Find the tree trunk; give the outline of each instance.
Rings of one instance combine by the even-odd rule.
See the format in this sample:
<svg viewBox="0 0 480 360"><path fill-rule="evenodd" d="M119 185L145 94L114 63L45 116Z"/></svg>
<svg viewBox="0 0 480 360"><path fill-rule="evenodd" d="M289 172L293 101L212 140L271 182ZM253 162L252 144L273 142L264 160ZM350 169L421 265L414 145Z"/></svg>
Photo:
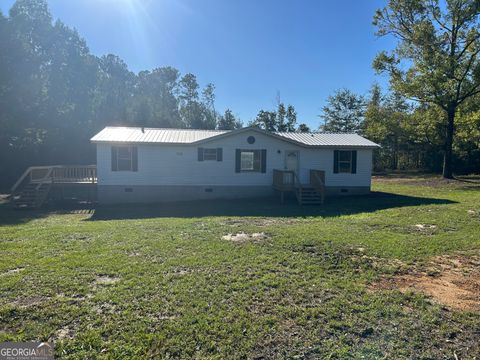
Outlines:
<svg viewBox="0 0 480 360"><path fill-rule="evenodd" d="M447 122L446 135L445 148L443 170L443 177L449 179L453 179L452 158L453 137L454 133L454 122L456 107L450 106L447 112Z"/></svg>

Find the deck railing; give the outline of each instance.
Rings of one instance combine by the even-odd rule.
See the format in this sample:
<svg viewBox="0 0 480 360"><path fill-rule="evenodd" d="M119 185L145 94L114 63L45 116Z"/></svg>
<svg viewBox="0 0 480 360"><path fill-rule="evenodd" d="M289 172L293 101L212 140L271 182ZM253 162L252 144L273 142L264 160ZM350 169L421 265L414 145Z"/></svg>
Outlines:
<svg viewBox="0 0 480 360"><path fill-rule="evenodd" d="M324 202L325 190L325 171L319 170L310 169L310 185L314 187L321 195L321 200L322 204Z"/></svg>
<svg viewBox="0 0 480 360"><path fill-rule="evenodd" d="M53 166L33 166L28 168L11 188L12 195L22 184L29 183L41 184L48 183L90 183L95 184L97 181L97 173L95 165L57 165Z"/></svg>
<svg viewBox="0 0 480 360"><path fill-rule="evenodd" d="M297 187L301 187L301 184L295 171L289 170L283 170L273 169L273 187L278 190L283 191L292 191Z"/></svg>

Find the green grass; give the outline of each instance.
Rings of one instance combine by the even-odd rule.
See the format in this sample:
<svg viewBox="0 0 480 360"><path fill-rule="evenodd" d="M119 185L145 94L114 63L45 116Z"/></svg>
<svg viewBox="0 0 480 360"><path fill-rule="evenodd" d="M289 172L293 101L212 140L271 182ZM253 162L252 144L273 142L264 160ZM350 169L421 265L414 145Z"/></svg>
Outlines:
<svg viewBox="0 0 480 360"><path fill-rule="evenodd" d="M393 275L402 266L419 266L433 256L453 253L478 254L480 247L480 186L469 182L433 183L431 177L426 187L421 181L389 180L375 183L372 196L331 199L321 208L299 207L293 203L282 205L275 201L220 202L88 210L23 212L11 210L7 205L0 205L0 341L54 340L58 358L200 358L217 359L286 358L320 358L331 359L358 358L423 359L454 358L454 351L460 359L480 357L480 314L452 311L419 294L369 290L369 284L383 276ZM236 243L221 239L224 234L241 232L265 232L270 238L257 242ZM414 224L435 224L436 228L428 232L415 231Z"/></svg>

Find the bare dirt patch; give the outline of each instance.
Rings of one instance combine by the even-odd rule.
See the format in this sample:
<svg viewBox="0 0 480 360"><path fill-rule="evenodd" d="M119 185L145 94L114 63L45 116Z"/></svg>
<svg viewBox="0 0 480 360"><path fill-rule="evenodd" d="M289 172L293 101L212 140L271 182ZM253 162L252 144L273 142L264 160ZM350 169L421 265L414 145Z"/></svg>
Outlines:
<svg viewBox="0 0 480 360"><path fill-rule="evenodd" d="M372 286L373 289L397 289L403 292L413 291L422 293L430 297L436 302L455 310L480 312L480 256L466 256L457 255L453 256L441 256L433 258L423 269L413 270L407 273L391 278L384 278Z"/></svg>
<svg viewBox="0 0 480 360"><path fill-rule="evenodd" d="M48 340L51 341L60 341L73 339L78 331L78 329L80 325L80 320L76 319L57 330Z"/></svg>
<svg viewBox="0 0 480 360"><path fill-rule="evenodd" d="M18 298L12 302L8 303L11 305L15 307L22 308L27 308L29 307L42 305L47 302L50 298L45 296L41 296L40 295L36 296L26 296L19 298Z"/></svg>
<svg viewBox="0 0 480 360"><path fill-rule="evenodd" d="M70 241L88 241L92 239L92 236L88 234L82 233L73 233L66 236L65 240Z"/></svg>
<svg viewBox="0 0 480 360"><path fill-rule="evenodd" d="M97 285L112 285L120 281L120 279L119 277L103 275L104 276L99 276L95 279L94 284Z"/></svg>
<svg viewBox="0 0 480 360"><path fill-rule="evenodd" d="M300 221L296 219L274 218L241 218L239 219L228 219L220 222L221 225L226 225L234 227L249 225L257 226L261 227L266 226L272 226L280 224L292 224Z"/></svg>
<svg viewBox="0 0 480 360"><path fill-rule="evenodd" d="M18 273L26 269L22 267L17 267L19 268L10 269L0 274L0 276L5 275L10 275Z"/></svg>
<svg viewBox="0 0 480 360"><path fill-rule="evenodd" d="M248 242L256 242L268 239L269 237L268 235L263 232L257 233L248 234L248 233L241 232L239 233L233 234L229 234L222 236L222 239L225 240L239 243Z"/></svg>
<svg viewBox="0 0 480 360"><path fill-rule="evenodd" d="M417 186L423 186L439 188L448 187L457 187L480 188L480 179L477 177L462 177L460 176L454 179L445 179L438 175L426 174L408 174L394 173L390 175L382 175L372 176L372 180L377 183L394 183Z"/></svg>

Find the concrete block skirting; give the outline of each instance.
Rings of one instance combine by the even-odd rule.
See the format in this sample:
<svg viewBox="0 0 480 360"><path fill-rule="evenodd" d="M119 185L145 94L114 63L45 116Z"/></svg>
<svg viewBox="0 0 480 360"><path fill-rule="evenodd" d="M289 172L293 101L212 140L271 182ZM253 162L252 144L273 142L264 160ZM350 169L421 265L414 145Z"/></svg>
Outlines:
<svg viewBox="0 0 480 360"><path fill-rule="evenodd" d="M167 202L218 199L231 199L252 198L271 197L275 195L274 191L271 186L184 186L166 185L150 186L108 185L97 185L98 200L100 204L129 203L144 203ZM353 195L368 194L370 191L370 187L326 187L326 196L334 196Z"/></svg>

